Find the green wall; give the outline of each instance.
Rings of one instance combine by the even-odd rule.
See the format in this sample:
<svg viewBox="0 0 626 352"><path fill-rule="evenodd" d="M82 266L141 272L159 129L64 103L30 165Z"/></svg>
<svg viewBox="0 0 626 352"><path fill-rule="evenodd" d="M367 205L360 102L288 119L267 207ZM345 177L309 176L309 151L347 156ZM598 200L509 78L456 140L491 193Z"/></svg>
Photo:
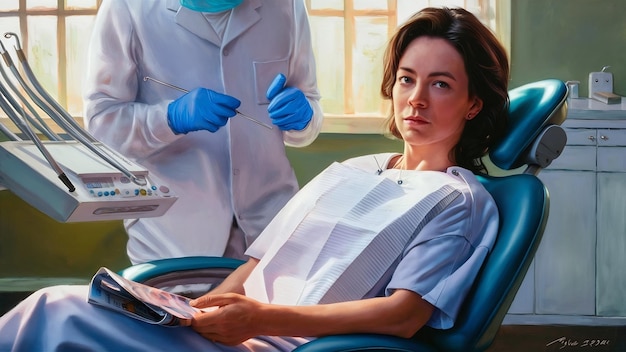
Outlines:
<svg viewBox="0 0 626 352"><path fill-rule="evenodd" d="M311 179L334 161L342 161L351 157L387 151L402 152L402 143L397 140L393 140L380 135L350 134L321 134L316 141L306 148L288 148L287 153L296 173L300 185L304 185Z"/></svg>
<svg viewBox="0 0 626 352"><path fill-rule="evenodd" d="M564 81L571 80L580 80L579 96L588 97L588 76L590 72L600 71L603 66L611 66L607 71L612 72L614 80L614 92L626 97L626 1L622 0L511 0L512 25L511 34L512 87L546 78L557 78Z"/></svg>
<svg viewBox="0 0 626 352"><path fill-rule="evenodd" d="M2 190L0 194L0 277L59 277L72 278L89 277L102 265L122 268L129 264L125 251L125 235L121 221L78 223L59 223L40 212L7 190Z"/></svg>

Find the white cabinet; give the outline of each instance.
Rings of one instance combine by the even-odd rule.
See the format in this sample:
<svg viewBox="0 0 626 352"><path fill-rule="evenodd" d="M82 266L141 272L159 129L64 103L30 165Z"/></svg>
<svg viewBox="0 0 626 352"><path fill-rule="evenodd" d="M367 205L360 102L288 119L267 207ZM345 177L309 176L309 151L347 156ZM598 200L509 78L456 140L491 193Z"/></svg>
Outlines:
<svg viewBox="0 0 626 352"><path fill-rule="evenodd" d="M626 129L620 130L599 130L598 167L598 184L597 193L598 197L597 218L597 284L596 288L597 304L597 315L606 316L626 316L626 158Z"/></svg>
<svg viewBox="0 0 626 352"><path fill-rule="evenodd" d="M618 118L602 119L602 113L587 111L575 113L576 118L572 119L570 114L563 125L568 137L567 145L560 157L539 174L549 190L551 207L547 227L533 263L509 311L508 317L533 317L533 323L541 323L541 317L550 317L549 321L567 323L579 317L583 319L610 317L626 317L626 124L626 111L623 112L623 120Z"/></svg>

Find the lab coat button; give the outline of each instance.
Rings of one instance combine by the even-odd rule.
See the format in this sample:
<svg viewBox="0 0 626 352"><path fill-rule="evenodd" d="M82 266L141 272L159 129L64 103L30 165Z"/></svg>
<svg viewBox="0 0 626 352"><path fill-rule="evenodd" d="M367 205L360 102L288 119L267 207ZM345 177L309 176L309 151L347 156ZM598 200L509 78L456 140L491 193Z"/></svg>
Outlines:
<svg viewBox="0 0 626 352"><path fill-rule="evenodd" d="M238 169L233 169L233 175L237 176L239 174L240 170Z"/></svg>
<svg viewBox="0 0 626 352"><path fill-rule="evenodd" d="M230 55L229 54L229 50L228 49L224 49L223 51L223 55L226 56Z"/></svg>

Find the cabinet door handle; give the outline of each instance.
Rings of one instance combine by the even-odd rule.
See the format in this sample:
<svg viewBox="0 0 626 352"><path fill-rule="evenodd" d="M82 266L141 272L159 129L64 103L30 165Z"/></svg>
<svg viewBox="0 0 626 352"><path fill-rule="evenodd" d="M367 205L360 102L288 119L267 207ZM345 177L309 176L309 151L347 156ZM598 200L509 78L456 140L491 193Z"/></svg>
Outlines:
<svg viewBox="0 0 626 352"><path fill-rule="evenodd" d="M609 137L604 135L601 135L600 138L601 140L605 141L609 139Z"/></svg>
<svg viewBox="0 0 626 352"><path fill-rule="evenodd" d="M591 135L593 136L590 136L587 138L591 141L595 141L596 140L595 136Z"/></svg>

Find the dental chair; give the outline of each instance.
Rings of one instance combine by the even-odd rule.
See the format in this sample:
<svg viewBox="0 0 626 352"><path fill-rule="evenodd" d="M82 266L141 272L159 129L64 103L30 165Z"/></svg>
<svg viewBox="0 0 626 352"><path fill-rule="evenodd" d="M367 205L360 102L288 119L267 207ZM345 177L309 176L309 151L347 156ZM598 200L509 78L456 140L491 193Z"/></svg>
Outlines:
<svg viewBox="0 0 626 352"><path fill-rule="evenodd" d="M549 194L537 174L561 154L566 142L566 134L560 126L567 116L567 87L561 80L549 79L523 85L510 91L510 124L506 135L489 154L490 162L501 170L490 170L491 175L498 173L502 176L477 176L496 201L500 215L500 227L497 239L462 307L454 327L446 330L440 330L424 327L412 338L408 339L376 334L352 334L321 337L296 349L297 352L361 351L484 351L491 345L532 261L543 234L549 211ZM217 283L242 262L234 259L210 257L191 257L159 260L130 267L120 272L124 277L158 287L169 286L191 282L212 282Z"/></svg>

